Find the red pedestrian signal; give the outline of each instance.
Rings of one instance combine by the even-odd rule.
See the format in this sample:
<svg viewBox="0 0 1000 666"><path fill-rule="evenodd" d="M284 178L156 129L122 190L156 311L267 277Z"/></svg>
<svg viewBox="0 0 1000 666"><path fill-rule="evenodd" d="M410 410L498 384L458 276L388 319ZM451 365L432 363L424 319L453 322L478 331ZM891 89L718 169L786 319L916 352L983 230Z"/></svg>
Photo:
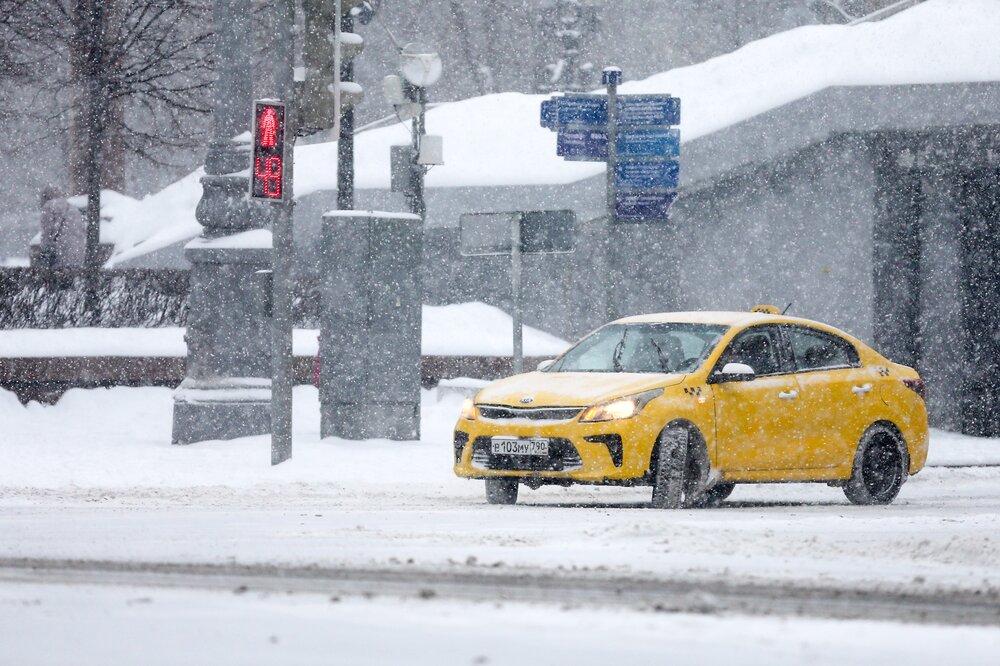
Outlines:
<svg viewBox="0 0 1000 666"><path fill-rule="evenodd" d="M285 108L284 103L275 101L257 101L254 105L253 144L253 162L251 172L251 197L255 198L280 201L284 199L284 188Z"/></svg>

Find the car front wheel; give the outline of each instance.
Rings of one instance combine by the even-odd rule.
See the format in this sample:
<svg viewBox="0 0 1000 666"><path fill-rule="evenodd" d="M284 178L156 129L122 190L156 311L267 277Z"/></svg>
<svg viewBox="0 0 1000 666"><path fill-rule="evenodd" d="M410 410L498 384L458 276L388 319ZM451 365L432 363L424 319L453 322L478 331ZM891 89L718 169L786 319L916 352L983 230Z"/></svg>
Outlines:
<svg viewBox="0 0 1000 666"><path fill-rule="evenodd" d="M658 509L675 509L693 505L690 448L690 433L687 428L679 425L665 427L657 441L657 464L653 478L652 507Z"/></svg>
<svg viewBox="0 0 1000 666"><path fill-rule="evenodd" d="M518 482L516 478L498 477L490 477L485 480L486 497L489 504L493 504L512 505L516 503L518 494Z"/></svg>
<svg viewBox="0 0 1000 666"><path fill-rule="evenodd" d="M884 425L876 425L868 429L862 438L855 456L851 479L843 486L844 493L851 503L859 505L882 505L891 503L896 497L907 477L908 459L905 444L895 431Z"/></svg>

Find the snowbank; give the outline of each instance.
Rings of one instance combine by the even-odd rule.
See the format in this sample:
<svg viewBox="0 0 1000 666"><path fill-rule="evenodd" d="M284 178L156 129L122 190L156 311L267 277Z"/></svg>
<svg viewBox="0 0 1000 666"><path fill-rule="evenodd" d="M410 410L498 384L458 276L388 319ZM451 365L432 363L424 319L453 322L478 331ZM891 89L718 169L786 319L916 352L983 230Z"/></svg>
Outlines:
<svg viewBox="0 0 1000 666"><path fill-rule="evenodd" d="M621 86L621 93L670 93L683 98L682 140L690 141L833 86L927 84L1000 81L1000 58L992 57L1000 27L1000 4L994 0L931 0L880 22L850 26L806 26L756 41L736 51L692 66L676 69ZM565 161L555 155L555 134L539 126L539 104L548 96L500 93L437 106L427 113L427 132L444 136L447 163L428 172L427 187L530 185L571 183L602 173L604 164ZM116 263L196 236L201 229L193 215L201 192L200 169L160 192L127 205L123 202L106 212L115 221ZM397 124L359 134L356 140L356 188L389 188L389 146L409 142L409 125ZM336 143L303 146L296 151L296 196L336 188Z"/></svg>
<svg viewBox="0 0 1000 666"><path fill-rule="evenodd" d="M181 357L187 354L183 328L110 328L24 329L0 330L0 357L18 358L111 356L116 357ZM468 355L473 356L509 356L512 352L512 318L500 309L478 302L442 306L423 306L422 354L432 356ZM527 325L524 329L524 352L526 356L556 356L569 346L568 342ZM317 351L318 330L301 329L294 332L294 354L300 356L314 356Z"/></svg>

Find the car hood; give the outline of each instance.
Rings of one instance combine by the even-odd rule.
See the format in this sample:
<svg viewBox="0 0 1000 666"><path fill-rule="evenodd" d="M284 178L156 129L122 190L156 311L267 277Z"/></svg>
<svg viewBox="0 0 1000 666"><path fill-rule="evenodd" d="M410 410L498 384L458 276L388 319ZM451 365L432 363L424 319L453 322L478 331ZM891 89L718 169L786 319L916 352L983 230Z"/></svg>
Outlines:
<svg viewBox="0 0 1000 666"><path fill-rule="evenodd" d="M482 389L477 396L476 403L524 407L587 406L604 402L615 398L665 386L676 385L683 380L684 374L609 373L550 372L532 372L499 380ZM522 402L522 398L532 398L530 402Z"/></svg>

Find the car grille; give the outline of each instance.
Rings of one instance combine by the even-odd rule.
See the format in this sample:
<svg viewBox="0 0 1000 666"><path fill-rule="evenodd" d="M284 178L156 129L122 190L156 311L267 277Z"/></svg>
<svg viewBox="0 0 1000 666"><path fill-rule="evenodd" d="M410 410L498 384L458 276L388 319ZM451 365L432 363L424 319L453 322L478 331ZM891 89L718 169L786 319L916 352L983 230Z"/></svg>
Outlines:
<svg viewBox="0 0 1000 666"><path fill-rule="evenodd" d="M583 407L543 407L527 408L498 405L482 405L477 405L480 414L483 418L500 421L518 419L564 421L573 419L582 411Z"/></svg>
<svg viewBox="0 0 1000 666"><path fill-rule="evenodd" d="M489 470L528 471L569 471L582 468L582 460L576 448L568 439L552 438L548 440L548 456L509 455L493 454L491 448L491 437L485 436L476 439L473 444L472 465L477 468Z"/></svg>

